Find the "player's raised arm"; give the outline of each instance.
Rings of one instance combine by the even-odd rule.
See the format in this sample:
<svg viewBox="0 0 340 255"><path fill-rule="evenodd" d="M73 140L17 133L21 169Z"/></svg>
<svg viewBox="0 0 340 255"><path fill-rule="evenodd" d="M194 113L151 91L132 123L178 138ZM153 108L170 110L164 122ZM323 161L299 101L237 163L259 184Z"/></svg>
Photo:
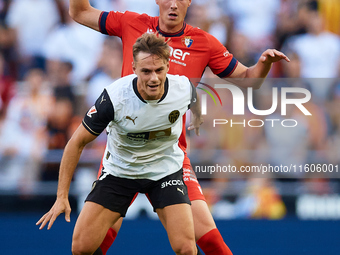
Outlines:
<svg viewBox="0 0 340 255"><path fill-rule="evenodd" d="M71 209L68 198L71 181L75 170L79 160L80 156L85 145L94 140L97 136L93 135L84 128L82 124L81 124L71 138L67 144L64 151L60 166L58 185L57 198L54 204L50 210L44 215L40 219L35 225L41 225L38 229L43 229L48 222L48 228L46 229L50 229L56 219L61 213L65 213L65 219L68 223L70 221L70 217Z"/></svg>
<svg viewBox="0 0 340 255"><path fill-rule="evenodd" d="M245 87L252 87L256 89L260 88L264 80L267 76L271 68L273 63L283 60L290 62L289 58L283 53L277 50L273 49L268 49L263 52L258 61L254 66L248 67L245 66L239 62L235 70L226 80L229 78L237 78L230 81L238 86Z"/></svg>
<svg viewBox="0 0 340 255"><path fill-rule="evenodd" d="M97 31L100 31L98 22L102 11L95 8L91 6L88 0L70 0L69 11L69 15L77 22L88 27L93 29Z"/></svg>

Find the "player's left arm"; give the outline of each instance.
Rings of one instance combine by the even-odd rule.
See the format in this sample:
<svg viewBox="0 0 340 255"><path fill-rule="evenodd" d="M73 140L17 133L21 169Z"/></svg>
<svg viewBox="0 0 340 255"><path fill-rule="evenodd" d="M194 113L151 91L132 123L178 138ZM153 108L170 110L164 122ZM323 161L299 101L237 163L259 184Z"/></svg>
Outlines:
<svg viewBox="0 0 340 255"><path fill-rule="evenodd" d="M274 49L268 49L262 53L258 61L254 66L248 67L245 66L234 58L232 54L227 50L225 46L220 43L215 37L207 33L206 32L205 37L209 46L210 52L210 57L208 65L215 74L231 83L244 88L248 87L252 87L256 89L260 88L264 80L267 76L273 64L274 63L283 60L290 62L289 58L283 53Z"/></svg>
<svg viewBox="0 0 340 255"><path fill-rule="evenodd" d="M258 61L254 66L248 67L245 66L241 63L239 61L233 73L229 77L225 79L230 81L236 85L243 87L252 87L256 89L260 88L264 80L267 76L273 64L274 63L283 60L290 62L289 58L283 53L277 50L273 49L268 49L263 52ZM237 78L235 79L229 80L229 78Z"/></svg>
<svg viewBox="0 0 340 255"><path fill-rule="evenodd" d="M191 87L191 102L189 106L189 108L191 111L191 119L190 124L188 128L188 130L192 130L194 129L197 136L199 136L199 130L200 126L203 122L203 118L201 114L201 106L199 97L193 84L190 81Z"/></svg>

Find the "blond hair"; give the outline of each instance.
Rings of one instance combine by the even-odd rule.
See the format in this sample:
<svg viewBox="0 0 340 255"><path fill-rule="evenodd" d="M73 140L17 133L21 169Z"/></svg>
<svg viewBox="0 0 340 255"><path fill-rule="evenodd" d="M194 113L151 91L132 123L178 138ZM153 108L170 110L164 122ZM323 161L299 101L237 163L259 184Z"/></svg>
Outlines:
<svg viewBox="0 0 340 255"><path fill-rule="evenodd" d="M137 55L141 52L148 53L152 55L155 55L165 60L166 61L168 61L170 56L170 48L166 41L165 42L165 38L157 34L150 33L146 33L139 37L133 46L133 59L135 63Z"/></svg>

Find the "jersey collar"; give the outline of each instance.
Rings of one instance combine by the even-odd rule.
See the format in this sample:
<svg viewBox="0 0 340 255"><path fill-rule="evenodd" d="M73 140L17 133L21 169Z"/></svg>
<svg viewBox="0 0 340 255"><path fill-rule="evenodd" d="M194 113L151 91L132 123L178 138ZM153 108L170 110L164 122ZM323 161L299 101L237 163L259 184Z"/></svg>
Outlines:
<svg viewBox="0 0 340 255"><path fill-rule="evenodd" d="M163 36L164 37L178 37L183 35L186 27L186 23L184 22L183 21L183 26L181 30L175 33L167 33L162 31L159 27L159 22L156 28L159 34Z"/></svg>
<svg viewBox="0 0 340 255"><path fill-rule="evenodd" d="M137 84L137 80L138 78L137 77L133 79L133 89L135 93L140 100L145 103L147 103L142 97L138 91ZM164 85L164 93L157 103L159 103L164 100L167 94L168 94L169 86L168 78L167 77Z"/></svg>

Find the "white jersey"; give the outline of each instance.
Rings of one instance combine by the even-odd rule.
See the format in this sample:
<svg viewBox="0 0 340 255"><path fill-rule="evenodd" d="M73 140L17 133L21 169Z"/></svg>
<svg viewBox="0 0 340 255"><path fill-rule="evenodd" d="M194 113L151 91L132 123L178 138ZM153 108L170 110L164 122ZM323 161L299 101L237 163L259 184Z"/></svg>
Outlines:
<svg viewBox="0 0 340 255"><path fill-rule="evenodd" d="M101 132L95 132L100 122L102 127L107 123L107 128L108 136L106 149L103 160L104 171L120 178L145 179L158 180L179 170L182 166L184 158L184 154L178 145L178 140L182 130L182 117L188 109L194 94L192 90L193 87L188 79L184 76L168 75L164 87L165 92L162 98L158 100L144 100L137 91L137 75L131 75L121 78L104 89L104 91L96 103L88 112L83 121L84 126L92 133L97 135ZM102 111L107 112L110 116L100 117L99 122L95 115L102 116Z"/></svg>

